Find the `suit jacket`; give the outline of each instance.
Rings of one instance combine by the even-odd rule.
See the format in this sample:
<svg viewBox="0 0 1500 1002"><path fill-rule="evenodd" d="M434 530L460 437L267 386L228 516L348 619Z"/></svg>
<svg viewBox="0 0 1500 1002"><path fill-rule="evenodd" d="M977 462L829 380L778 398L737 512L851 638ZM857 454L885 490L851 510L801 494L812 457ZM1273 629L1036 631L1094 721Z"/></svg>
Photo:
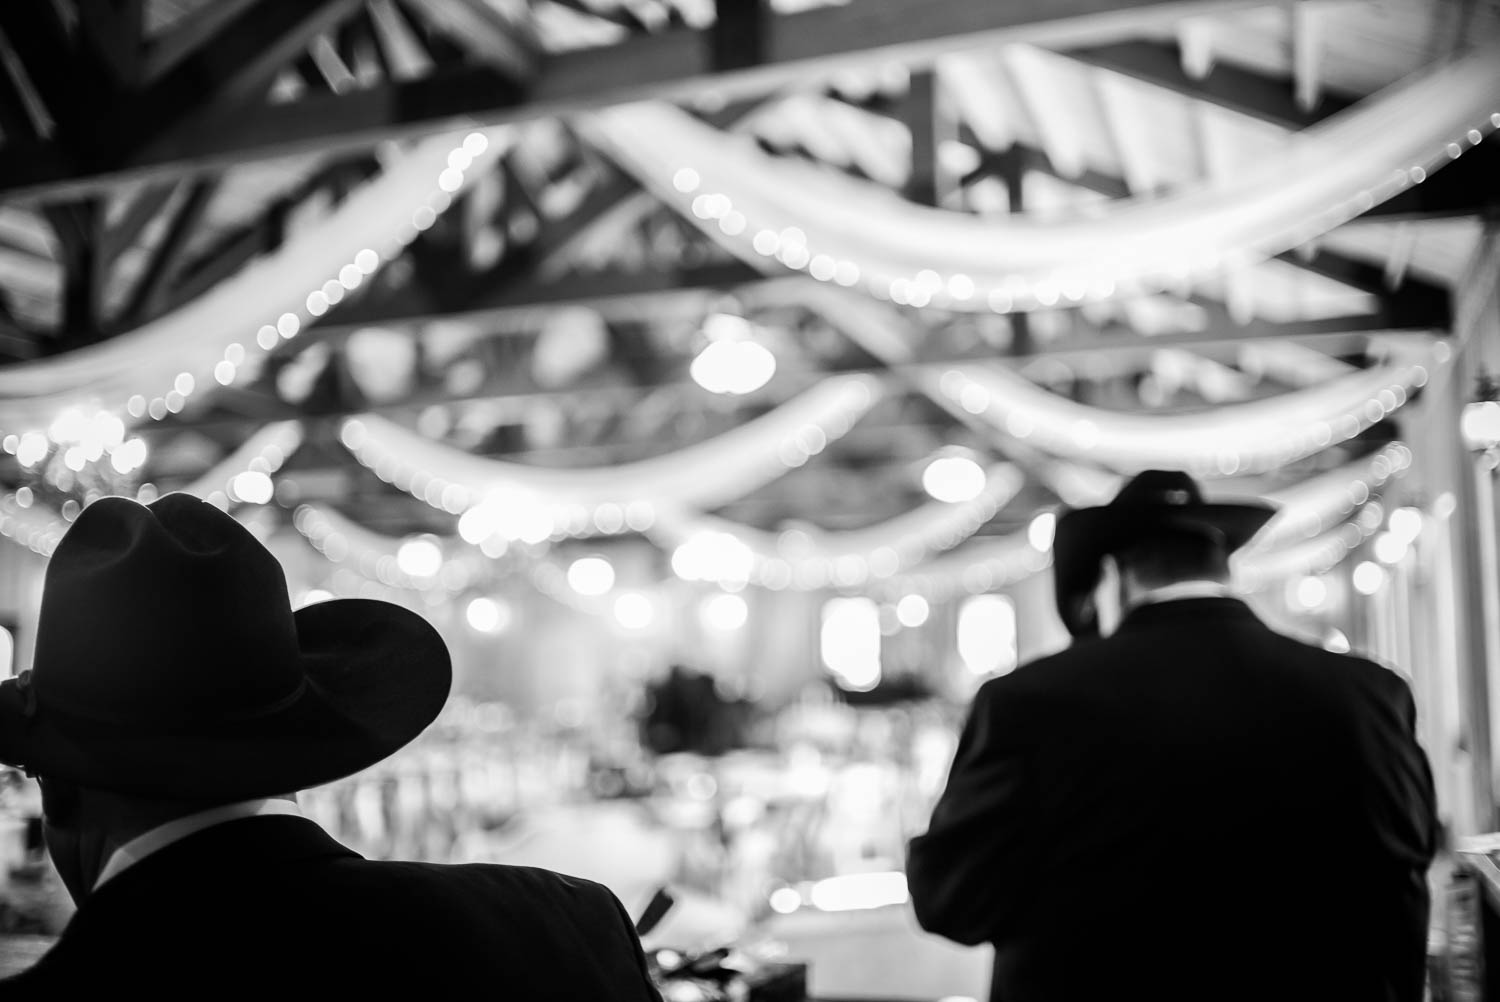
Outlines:
<svg viewBox="0 0 1500 1002"><path fill-rule="evenodd" d="M1425 872L1435 850L1437 832L1430 767L1414 736L1414 704L1403 678L1365 659L1326 652L1274 633L1237 599L1206 598L1149 605L1132 612L1111 638L1087 641L987 682L977 694L928 832L909 843L907 879L921 926L964 944L992 943L996 950L992 990L994 1002L1124 998L1219 1000L1349 999L1353 1002L1420 1002L1429 907Z"/></svg>
<svg viewBox="0 0 1500 1002"><path fill-rule="evenodd" d="M633 925L613 893L598 884L538 869L484 864L458 865L368 861L336 842L312 821L294 816L265 816L232 821L191 835L130 867L86 898L52 950L33 968L0 984L0 999L306 997L315 993L344 999L401 997L514 999L520 1002L658 1002Z"/></svg>

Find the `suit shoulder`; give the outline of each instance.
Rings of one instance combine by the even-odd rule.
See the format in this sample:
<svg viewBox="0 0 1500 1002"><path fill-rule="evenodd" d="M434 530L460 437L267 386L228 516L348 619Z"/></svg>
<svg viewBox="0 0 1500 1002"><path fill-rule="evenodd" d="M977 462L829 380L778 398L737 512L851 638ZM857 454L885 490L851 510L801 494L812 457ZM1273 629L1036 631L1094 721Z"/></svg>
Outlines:
<svg viewBox="0 0 1500 1002"><path fill-rule="evenodd" d="M607 887L594 881L537 867L492 863L398 863L367 861L370 867L400 866L407 867L452 884L473 888L483 887L503 894L511 901L566 902L575 906L610 908L616 907L616 898Z"/></svg>
<svg viewBox="0 0 1500 1002"><path fill-rule="evenodd" d="M1325 676L1333 676L1351 687L1376 694L1384 698L1402 701L1410 697L1410 685L1406 677L1392 666L1361 654L1335 652L1285 635L1275 634L1287 645L1290 656Z"/></svg>
<svg viewBox="0 0 1500 1002"><path fill-rule="evenodd" d="M1021 708L1070 687L1079 672L1088 672L1097 661L1085 643L1033 659L1018 666L1010 672L987 679L975 693L972 704L976 711L1006 715L1021 712Z"/></svg>
<svg viewBox="0 0 1500 1002"><path fill-rule="evenodd" d="M1342 664L1345 671L1360 682L1371 687L1388 696L1405 699L1411 696L1410 683L1406 676L1394 667L1367 657L1349 654L1333 654Z"/></svg>

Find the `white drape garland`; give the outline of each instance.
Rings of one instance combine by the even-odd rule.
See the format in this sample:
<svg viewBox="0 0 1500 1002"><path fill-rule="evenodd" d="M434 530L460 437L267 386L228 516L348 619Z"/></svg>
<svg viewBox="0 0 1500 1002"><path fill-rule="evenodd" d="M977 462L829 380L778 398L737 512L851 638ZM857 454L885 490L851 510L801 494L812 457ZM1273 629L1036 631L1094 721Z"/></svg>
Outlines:
<svg viewBox="0 0 1500 1002"><path fill-rule="evenodd" d="M1336 526L1349 514L1367 503L1393 478L1401 476L1412 464L1412 451L1402 442L1392 442L1368 456L1312 477L1298 484L1266 494L1267 500L1278 507L1277 513L1251 542L1245 552L1247 556L1271 551L1319 536Z"/></svg>
<svg viewBox="0 0 1500 1002"><path fill-rule="evenodd" d="M293 526L312 548L337 568L328 581L335 596L377 598L414 606L413 598L431 607L447 602L460 593L483 585L490 575L486 558L452 535L435 537L444 554L444 562L438 574L420 578L400 571L397 554L404 539L376 533L323 506L303 505L294 513ZM567 572L553 560L539 555L530 568L529 579L538 591L573 610L604 616L612 608L606 599L580 595L567 582Z"/></svg>
<svg viewBox="0 0 1500 1002"><path fill-rule="evenodd" d="M436 544L443 553L441 568L432 575L414 575L401 570L397 555L405 539L387 536L369 529L332 509L319 505L303 504L293 513L293 526L314 548L332 563L349 567L364 577L388 587L424 592L439 590L450 593L461 591L485 577L488 561L481 554L449 537L436 536Z"/></svg>
<svg viewBox="0 0 1500 1002"><path fill-rule="evenodd" d="M1231 557L1231 567L1236 585L1248 591L1254 591L1304 575L1325 573L1341 562L1363 542L1380 528L1383 514L1378 504L1368 504L1353 518L1331 531L1280 548L1268 550L1242 550Z"/></svg>
<svg viewBox="0 0 1500 1002"><path fill-rule="evenodd" d="M1016 584L1051 565L1051 551L1039 550L1030 543L1026 530L998 536L972 539L961 549L942 554L890 579L878 583L875 590L887 598L914 593L938 602L959 594L977 594Z"/></svg>
<svg viewBox="0 0 1500 1002"><path fill-rule="evenodd" d="M733 253L763 268L774 260L826 282L857 288L904 305L1001 312L1095 299L1149 287L1180 285L1193 276L1293 248L1406 189L1500 128L1500 47L1490 43L1451 63L1393 86L1342 114L1289 137L1283 155L1175 195L1113 202L1097 218L1039 221L1020 216L998 221L909 203L883 187L764 153L749 137L726 135L667 104L643 103L615 107L580 119L583 130L647 187Z"/></svg>
<svg viewBox="0 0 1500 1002"><path fill-rule="evenodd" d="M0 369L0 429L16 433L45 427L58 411L69 405L88 405L137 419L160 419L184 406L188 396L219 383L229 385L246 366L254 367L263 356L365 280L448 207L467 181L503 153L502 130L429 138L405 154L384 151L391 164L378 177L355 191L322 221L291 237L279 250L252 263L184 306L127 334L52 358L15 364Z"/></svg>
<svg viewBox="0 0 1500 1002"><path fill-rule="evenodd" d="M244 499L234 496L233 484L236 477L246 472L260 473L270 478L300 445L303 437L303 428L297 420L269 424L261 428L235 450L195 480L177 490L195 495L225 510ZM32 495L27 487L0 496L0 534L49 557L71 523L71 518L45 504L21 500ZM148 503L157 496L155 486L145 485L137 492L136 499Z"/></svg>
<svg viewBox="0 0 1500 1002"><path fill-rule="evenodd" d="M658 506L656 519L645 535L673 552L672 565L677 576L690 580L706 580L728 585L756 584L772 589L816 589L831 585L853 588L895 575L921 561L931 553L952 548L971 536L1020 491L1024 478L1011 464L997 464L986 471L985 487L973 500L957 503L931 502L880 523L856 530L824 531L812 525L772 533L711 515Z"/></svg>
<svg viewBox="0 0 1500 1002"><path fill-rule="evenodd" d="M1125 474L1150 469L1182 469L1200 477L1220 477L1271 470L1352 438L1399 409L1428 378L1427 366L1413 362L1378 366L1324 384L1242 404L1224 405L1205 412L1164 414L1124 413L1080 404L1039 387L1013 371L994 365L951 369L936 377L937 391L1006 434L1023 440L1053 455L1095 462Z"/></svg>
<svg viewBox="0 0 1500 1002"><path fill-rule="evenodd" d="M1424 386L1447 345L1418 349L1398 360L1318 385L1259 400L1188 414L1125 413L1081 404L1048 391L999 363L973 363L952 367L918 366L911 377L917 387L950 412L984 422L995 430L999 449L1016 440L1048 454L1109 467L1120 474L1155 468L1183 469L1203 478L1258 472L1274 468L1350 439L1406 404L1412 390ZM913 355L907 321L895 308L836 289L810 289L804 301L863 348L888 365L907 365Z"/></svg>
<svg viewBox="0 0 1500 1002"><path fill-rule="evenodd" d="M706 510L734 500L798 467L846 433L882 396L880 380L864 374L827 379L781 406L716 437L658 457L615 466L579 469L542 468L477 456L432 440L374 414L350 419L344 423L340 438L359 462L390 483L435 507L457 514L490 505L496 508L494 531L507 532L505 513L529 510L553 526L533 543L560 530L572 534L595 534L594 526L602 517L639 531L655 519L650 507L659 504Z"/></svg>

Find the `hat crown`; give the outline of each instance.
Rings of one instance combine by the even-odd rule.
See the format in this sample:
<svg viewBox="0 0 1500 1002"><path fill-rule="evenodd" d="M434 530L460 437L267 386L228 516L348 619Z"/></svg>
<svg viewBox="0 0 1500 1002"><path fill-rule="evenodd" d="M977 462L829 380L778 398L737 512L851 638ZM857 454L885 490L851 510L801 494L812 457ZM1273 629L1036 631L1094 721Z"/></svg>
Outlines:
<svg viewBox="0 0 1500 1002"><path fill-rule="evenodd" d="M1188 474L1178 471L1147 470L1132 478L1119 492L1110 504L1127 506L1189 507L1203 504L1203 499L1199 485Z"/></svg>
<svg viewBox="0 0 1500 1002"><path fill-rule="evenodd" d="M304 683L298 659L297 631L281 566L260 542L228 514L188 494L170 494L148 507L124 498L104 498L85 508L54 552L46 573L34 661L33 682L39 707L106 724L168 732L200 730L207 724L255 716L295 696Z"/></svg>

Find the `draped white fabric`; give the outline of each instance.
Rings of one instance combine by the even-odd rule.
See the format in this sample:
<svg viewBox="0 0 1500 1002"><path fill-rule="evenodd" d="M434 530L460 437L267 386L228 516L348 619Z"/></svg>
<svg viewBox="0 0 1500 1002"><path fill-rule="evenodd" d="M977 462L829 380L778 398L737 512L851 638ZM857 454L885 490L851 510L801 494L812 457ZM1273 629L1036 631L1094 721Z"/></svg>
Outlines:
<svg viewBox="0 0 1500 1002"><path fill-rule="evenodd" d="M1305 540L1272 550L1243 550L1231 557L1231 566L1236 584L1248 590L1255 590L1301 575L1325 572L1340 562L1370 534L1355 522L1347 522L1336 529Z"/></svg>
<svg viewBox="0 0 1500 1002"><path fill-rule="evenodd" d="M970 409L1002 433L1020 438L1053 455L1093 462L1126 474L1148 469L1185 469L1199 476L1228 476L1278 467L1349 439L1394 413L1428 377L1426 366L1413 362L1379 366L1320 385L1242 404L1224 405L1205 412L1158 414L1116 412L1079 403L1047 391L1014 372L996 365L973 365L938 376L938 391L956 400L972 401Z"/></svg>
<svg viewBox="0 0 1500 1002"><path fill-rule="evenodd" d="M910 590L938 600L963 592L979 593L1014 584L1051 566L1051 554L1032 547L1025 530L1008 534L972 540L962 548L939 555L882 584L887 593L893 595Z"/></svg>
<svg viewBox="0 0 1500 1002"><path fill-rule="evenodd" d="M457 590L480 578L488 560L476 551L451 539L438 538L437 544L444 553L444 562L436 573L429 575L412 575L401 569L398 554L405 539L386 536L367 528L325 505L301 505L294 514L293 525L315 548L333 563L349 566L366 578L391 587L425 591L439 588Z"/></svg>
<svg viewBox="0 0 1500 1002"><path fill-rule="evenodd" d="M1153 468L1184 469L1204 478L1250 473L1277 467L1349 439L1397 411L1428 378L1432 349L1422 348L1390 363L1273 397L1196 413L1126 413L1079 403L1042 388L1001 363L970 363L947 367L919 366L908 369L911 384L952 413L990 425L1001 450L1017 442L1053 456L1099 465L1124 474ZM894 307L838 289L816 289L807 300L822 316L887 365L908 365L913 353L907 322Z"/></svg>
<svg viewBox="0 0 1500 1002"><path fill-rule="evenodd" d="M772 257L823 280L856 286L903 303L975 310L1019 308L1107 296L1132 285L1170 282L1238 260L1250 260L1289 249L1386 199L1448 162L1447 144L1470 148L1469 131L1491 132L1500 109L1500 48L1491 43L1431 72L1394 85L1342 114L1289 137L1282 156L1246 165L1231 175L1165 197L1125 200L1105 206L1098 217L1049 221L1012 217L1003 221L907 203L886 188L764 153L749 137L726 135L667 104L637 103L596 113L581 120L586 132L647 186L733 253L764 268Z"/></svg>
<svg viewBox="0 0 1500 1002"><path fill-rule="evenodd" d="M781 476L847 432L881 397L881 383L871 376L855 375L827 379L785 404L716 437L658 457L609 467L574 469L541 468L474 455L430 439L374 414L346 421L342 440L360 461L401 488L450 510L460 511L492 495L524 495L544 506L646 503L708 509L733 500ZM443 505L436 500L451 486L465 494L464 504Z"/></svg>
<svg viewBox="0 0 1500 1002"><path fill-rule="evenodd" d="M1266 499L1278 507L1277 513L1256 536L1245 551L1247 555L1264 553L1305 541L1329 530L1367 501L1393 477L1401 475L1411 464L1411 450L1403 443L1393 442L1372 454L1284 489L1269 493Z"/></svg>
<svg viewBox="0 0 1500 1002"><path fill-rule="evenodd" d="M412 226L413 211L436 200L441 206L450 196L439 188L438 179L466 137L461 134L426 139L406 154L389 153L390 166L343 201L325 219L290 237L280 249L255 261L185 305L126 334L58 356L10 365L0 370L0 430L19 432L45 425L69 404L91 404L106 410L123 411L129 396L166 394L180 373L189 373L197 386L213 386L215 369L231 344L240 344L247 365L268 351L256 341L257 330L288 312L303 322L308 318L307 297L351 263L362 250L394 251L403 228ZM492 162L504 149L493 132L484 151L472 157L469 175Z"/></svg>
<svg viewBox="0 0 1500 1002"><path fill-rule="evenodd" d="M984 490L972 500L958 503L930 502L879 523L854 530L826 531L810 526L784 532L768 532L715 516L660 507L646 535L668 547L690 546L706 537L729 537L741 551L742 558L707 567L702 576L712 580L745 580L771 586L794 586L802 582L829 582L842 576L860 582L872 577L887 577L909 568L935 551L949 549L973 535L978 528L1014 497L1024 483L1021 474L1009 464L998 464L987 470Z"/></svg>

